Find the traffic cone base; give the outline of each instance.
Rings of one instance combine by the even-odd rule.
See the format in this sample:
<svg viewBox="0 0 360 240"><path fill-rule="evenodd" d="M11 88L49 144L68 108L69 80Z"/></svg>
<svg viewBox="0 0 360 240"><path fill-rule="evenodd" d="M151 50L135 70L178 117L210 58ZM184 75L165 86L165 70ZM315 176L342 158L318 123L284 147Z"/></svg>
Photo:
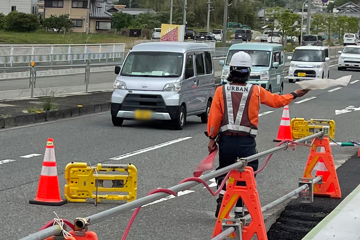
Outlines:
<svg viewBox="0 0 360 240"><path fill-rule="evenodd" d="M315 175L323 177L321 184L314 184L314 196L327 196L333 198L341 198L341 191L339 183L331 150L329 142L329 138L325 137L321 139L316 138L311 148L303 176L305 178L314 178L311 173L318 162L319 168ZM316 149L320 147L325 150L318 152Z"/></svg>
<svg viewBox="0 0 360 240"><path fill-rule="evenodd" d="M272 141L276 142L280 142L286 140L293 140L292 135L290 123L290 119L289 106L287 105L285 106L284 107L283 112L277 136L277 138Z"/></svg>
<svg viewBox="0 0 360 240"><path fill-rule="evenodd" d="M243 226L242 233L242 240L250 240L256 235L258 240L268 240L267 235L258 194L256 187L256 182L255 182L253 169L250 167L246 167L244 172L240 172L237 170L233 170L230 174L226 189L221 206L218 217L213 234L213 238L222 232L222 219L230 219L229 213L236 203L239 198L241 198L247 210L252 217L251 222L247 225ZM245 182L245 186L238 186L236 182ZM236 237L234 232L228 236L231 237Z"/></svg>
<svg viewBox="0 0 360 240"><path fill-rule="evenodd" d="M38 187L37 194L34 200L29 201L30 204L44 205L55 206L60 206L66 203L68 200L62 200L60 196L60 191L58 178L54 146L53 139L49 138L47 144L44 156L43 164L40 176Z"/></svg>

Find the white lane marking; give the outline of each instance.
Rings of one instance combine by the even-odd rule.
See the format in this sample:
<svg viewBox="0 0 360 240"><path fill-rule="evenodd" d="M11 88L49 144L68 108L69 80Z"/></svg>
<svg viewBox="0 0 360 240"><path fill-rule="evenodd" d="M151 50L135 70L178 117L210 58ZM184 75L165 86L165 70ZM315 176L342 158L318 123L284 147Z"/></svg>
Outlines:
<svg viewBox="0 0 360 240"><path fill-rule="evenodd" d="M328 66L330 67L333 67L338 65L336 64L332 65Z"/></svg>
<svg viewBox="0 0 360 240"><path fill-rule="evenodd" d="M332 92L342 89L342 87L339 87L326 91L330 93L331 92Z"/></svg>
<svg viewBox="0 0 360 240"><path fill-rule="evenodd" d="M8 159L4 159L6 160L0 160L0 165L3 164L13 162L17 160Z"/></svg>
<svg viewBox="0 0 360 240"><path fill-rule="evenodd" d="M134 151L134 152L123 154L109 159L112 160L119 160L123 159L136 155L150 151L167 146L173 144L193 138L191 137L184 137L186 138L181 138L170 141L163 143L150 147Z"/></svg>
<svg viewBox="0 0 360 240"><path fill-rule="evenodd" d="M168 196L155 201L148 204L143 205L142 207L148 206L151 205L162 202L168 200L175 198L175 196L174 195L170 195ZM184 190L186 191L182 191L178 192L178 197L192 193L196 192L195 191L189 190Z"/></svg>
<svg viewBox="0 0 360 240"><path fill-rule="evenodd" d="M295 102L295 104L299 104L304 102L317 98L315 97L311 97Z"/></svg>
<svg viewBox="0 0 360 240"><path fill-rule="evenodd" d="M38 156L41 156L41 154L28 154L30 155L19 156L22 158L30 158Z"/></svg>
<svg viewBox="0 0 360 240"><path fill-rule="evenodd" d="M354 84L360 81L360 80L355 80L351 82L350 83L350 84Z"/></svg>
<svg viewBox="0 0 360 240"><path fill-rule="evenodd" d="M259 116L263 116L271 113L274 111L269 111L261 113L257 116L261 117Z"/></svg>
<svg viewBox="0 0 360 240"><path fill-rule="evenodd" d="M217 187L217 184L215 178L208 180L212 183L209 184L209 187ZM207 188L205 186L202 188Z"/></svg>

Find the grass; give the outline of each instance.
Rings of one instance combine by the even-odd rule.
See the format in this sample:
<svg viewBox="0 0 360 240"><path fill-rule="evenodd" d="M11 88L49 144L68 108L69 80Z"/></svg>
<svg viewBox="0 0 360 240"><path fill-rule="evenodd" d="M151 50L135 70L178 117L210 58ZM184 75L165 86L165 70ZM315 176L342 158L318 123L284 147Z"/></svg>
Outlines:
<svg viewBox="0 0 360 240"><path fill-rule="evenodd" d="M73 33L69 33L65 34L61 33L40 31L28 33L12 32L0 31L0 44L81 44L120 43L125 43L127 48L134 46L134 41L139 40L143 40L143 38L132 38L123 36L113 33L95 34Z"/></svg>

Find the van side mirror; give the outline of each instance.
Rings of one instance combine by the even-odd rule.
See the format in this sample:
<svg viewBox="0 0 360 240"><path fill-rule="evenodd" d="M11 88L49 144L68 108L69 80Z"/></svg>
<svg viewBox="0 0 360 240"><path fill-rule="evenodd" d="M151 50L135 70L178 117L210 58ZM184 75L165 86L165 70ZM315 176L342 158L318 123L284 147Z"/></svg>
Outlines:
<svg viewBox="0 0 360 240"><path fill-rule="evenodd" d="M225 63L224 60L219 60L219 65L224 66Z"/></svg>
<svg viewBox="0 0 360 240"><path fill-rule="evenodd" d="M339 54L343 53L341 52L343 51L338 51Z"/></svg>
<svg viewBox="0 0 360 240"><path fill-rule="evenodd" d="M185 79L187 79L194 76L194 69L186 69L185 72Z"/></svg>
<svg viewBox="0 0 360 240"><path fill-rule="evenodd" d="M274 62L273 65L274 68L278 68L279 66L279 62Z"/></svg>
<svg viewBox="0 0 360 240"><path fill-rule="evenodd" d="M329 56L328 58L327 56L325 59L326 62L329 62L330 60Z"/></svg>
<svg viewBox="0 0 360 240"><path fill-rule="evenodd" d="M292 60L292 56L287 56L288 61L289 60Z"/></svg>
<svg viewBox="0 0 360 240"><path fill-rule="evenodd" d="M115 66L115 74L118 75L119 74L121 69L120 66Z"/></svg>

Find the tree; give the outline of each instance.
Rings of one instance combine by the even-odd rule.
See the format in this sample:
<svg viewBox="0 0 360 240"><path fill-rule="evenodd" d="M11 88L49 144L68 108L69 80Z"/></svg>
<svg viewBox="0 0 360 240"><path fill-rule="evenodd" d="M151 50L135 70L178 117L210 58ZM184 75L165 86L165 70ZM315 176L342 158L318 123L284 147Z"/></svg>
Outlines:
<svg viewBox="0 0 360 240"><path fill-rule="evenodd" d="M6 31L27 32L32 32L38 30L40 27L39 19L36 15L23 13L15 11L9 13L5 18L4 16L4 22L3 24Z"/></svg>
<svg viewBox="0 0 360 240"><path fill-rule="evenodd" d="M269 20L271 29L275 29L276 26L279 29L282 34L282 40L284 40L283 38L287 35L291 36L292 34L293 36L296 28L295 24L300 18L301 17L297 14L290 12L290 10L281 8L279 7L274 7L276 8L272 8L266 9L266 15L265 15Z"/></svg>
<svg viewBox="0 0 360 240"><path fill-rule="evenodd" d="M0 14L0 29L4 29L4 23L5 15L1 13Z"/></svg>
<svg viewBox="0 0 360 240"><path fill-rule="evenodd" d="M50 17L45 19L43 23L43 26L48 29L56 29L56 30L59 34L61 31L62 30L66 32L70 31L70 29L74 26L73 23L69 17L69 15L62 15L58 16L52 15Z"/></svg>
<svg viewBox="0 0 360 240"><path fill-rule="evenodd" d="M317 35L320 32L326 31L326 23L327 19L325 15L323 14L316 14L312 16L312 20L311 27Z"/></svg>
<svg viewBox="0 0 360 240"><path fill-rule="evenodd" d="M130 14L119 12L112 15L112 24L113 28L114 28L119 31L124 28L126 28L130 26L132 22L133 18Z"/></svg>

